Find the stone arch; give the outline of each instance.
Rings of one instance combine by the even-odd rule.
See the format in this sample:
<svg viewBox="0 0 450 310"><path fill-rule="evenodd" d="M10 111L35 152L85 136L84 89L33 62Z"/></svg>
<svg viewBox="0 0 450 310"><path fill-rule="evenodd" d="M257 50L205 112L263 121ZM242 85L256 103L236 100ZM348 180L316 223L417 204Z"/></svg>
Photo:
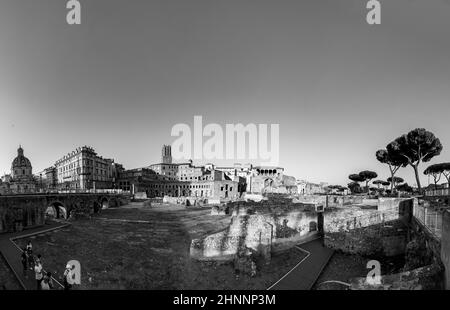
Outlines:
<svg viewBox="0 0 450 310"><path fill-rule="evenodd" d="M273 181L274 182L272 178L268 178L264 180L264 186L265 188L270 187L274 186L273 185Z"/></svg>
<svg viewBox="0 0 450 310"><path fill-rule="evenodd" d="M117 199L113 197L111 199L110 197L109 204L109 208L115 208L120 206L120 201Z"/></svg>
<svg viewBox="0 0 450 310"><path fill-rule="evenodd" d="M312 232L316 231L318 230L317 223L314 221L310 221L309 224L309 231Z"/></svg>
<svg viewBox="0 0 450 310"><path fill-rule="evenodd" d="M99 202L101 206L101 209L105 209L109 208L109 199L105 196L104 196L100 198Z"/></svg>
<svg viewBox="0 0 450 310"><path fill-rule="evenodd" d="M48 205L50 206L47 206L45 213L46 218L48 218L52 219L57 218L57 209L52 205Z"/></svg>
<svg viewBox="0 0 450 310"><path fill-rule="evenodd" d="M60 201L52 201L48 206L46 210L46 215L47 217L49 213L54 215L54 218L59 219L61 218L66 219L68 218L68 211L66 206Z"/></svg>

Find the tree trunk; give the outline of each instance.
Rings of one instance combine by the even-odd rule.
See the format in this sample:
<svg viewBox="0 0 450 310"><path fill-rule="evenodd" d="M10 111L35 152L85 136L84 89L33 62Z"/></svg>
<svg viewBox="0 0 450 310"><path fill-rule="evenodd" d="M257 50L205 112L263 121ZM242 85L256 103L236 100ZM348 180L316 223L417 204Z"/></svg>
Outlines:
<svg viewBox="0 0 450 310"><path fill-rule="evenodd" d="M394 182L394 178L395 174L391 171L391 195L393 195L394 191L394 186L395 186Z"/></svg>
<svg viewBox="0 0 450 310"><path fill-rule="evenodd" d="M418 164L414 165L412 165L414 170L417 184L419 193L420 195L422 192L422 190L420 180L418 169Z"/></svg>
<svg viewBox="0 0 450 310"><path fill-rule="evenodd" d="M395 173L391 165L389 165L389 167L391 175L391 195L393 195L394 187L394 179Z"/></svg>

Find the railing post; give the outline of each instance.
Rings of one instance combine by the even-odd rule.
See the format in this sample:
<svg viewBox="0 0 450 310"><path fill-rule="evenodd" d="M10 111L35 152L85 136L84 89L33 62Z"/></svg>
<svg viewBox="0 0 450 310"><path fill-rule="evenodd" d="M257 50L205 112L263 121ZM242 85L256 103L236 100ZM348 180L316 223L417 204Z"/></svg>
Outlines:
<svg viewBox="0 0 450 310"><path fill-rule="evenodd" d="M438 224L438 212L436 212L435 221L435 233L437 236Z"/></svg>

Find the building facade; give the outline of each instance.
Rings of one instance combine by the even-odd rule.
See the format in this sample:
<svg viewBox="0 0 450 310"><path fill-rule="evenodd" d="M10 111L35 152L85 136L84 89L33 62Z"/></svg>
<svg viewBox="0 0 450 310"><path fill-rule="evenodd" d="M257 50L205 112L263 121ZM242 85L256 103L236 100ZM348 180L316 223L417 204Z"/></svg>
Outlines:
<svg viewBox="0 0 450 310"><path fill-rule="evenodd" d="M33 174L32 170L32 166L30 160L24 156L24 150L20 145L17 151L17 155L12 162L11 167L11 174L3 177L0 187L0 191L4 194L11 194L32 193L36 191L36 180Z"/></svg>
<svg viewBox="0 0 450 310"><path fill-rule="evenodd" d="M277 193L282 194L297 194L297 187L295 178L284 174L284 168L268 166L254 166L250 164L235 164L231 167L217 167L216 169L224 172L228 176L235 179L243 189L240 188L240 191L259 194Z"/></svg>
<svg viewBox="0 0 450 310"><path fill-rule="evenodd" d="M157 164L153 164L147 167L148 168L154 171L158 174L164 177L163 179L168 180L176 180L177 178L178 170L178 166L177 164L167 163L159 163Z"/></svg>
<svg viewBox="0 0 450 310"><path fill-rule="evenodd" d="M146 192L148 197L150 194L149 190L155 182L159 179L159 177L156 172L148 168L138 168L136 169L124 170L119 173L117 181L117 188L126 191L133 193L140 192Z"/></svg>
<svg viewBox="0 0 450 310"><path fill-rule="evenodd" d="M305 180L298 180L297 183L298 190L298 194L304 195L308 195L321 194L326 193L326 188L329 184L327 183L322 182L318 184L309 182Z"/></svg>
<svg viewBox="0 0 450 310"><path fill-rule="evenodd" d="M98 155L92 147L84 146L78 148L55 162L55 166L57 175L57 181L59 189L76 190L105 189L109 189L113 188L113 183L114 177L113 173L114 161L111 159L104 158Z"/></svg>
<svg viewBox="0 0 450 310"><path fill-rule="evenodd" d="M170 164L172 163L171 146L169 145L163 145L162 149L162 153L161 155L162 159L162 163L166 164Z"/></svg>
<svg viewBox="0 0 450 310"><path fill-rule="evenodd" d="M57 172L56 168L53 166L45 169L37 173L35 177L36 177L37 183L37 187L41 192L56 191L57 189L58 181L57 176Z"/></svg>

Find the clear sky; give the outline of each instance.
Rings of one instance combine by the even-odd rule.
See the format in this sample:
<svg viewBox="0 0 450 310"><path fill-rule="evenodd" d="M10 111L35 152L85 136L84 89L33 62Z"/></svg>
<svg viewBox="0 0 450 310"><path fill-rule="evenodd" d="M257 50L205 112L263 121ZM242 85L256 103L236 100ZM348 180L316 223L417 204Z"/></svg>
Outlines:
<svg viewBox="0 0 450 310"><path fill-rule="evenodd" d="M450 161L450 2L446 0L408 0L382 1L381 25L371 26L366 23L366 0L126 0L82 0L82 25L70 26L66 23L66 0L2 0L0 6L0 103L1 123L0 173L8 172L18 146L22 145L36 172L53 164L57 159L81 145L92 145L103 157L111 157L131 169L160 161L161 145L172 142L171 127L178 123L193 124L193 115L202 115L205 123L280 123L280 163L289 175L312 181L323 181L345 185L349 174L367 169L377 171L381 177L387 177L388 169L376 161L375 152L399 135L417 127L424 127L434 132L445 146L442 155L431 162ZM412 168L399 172L413 185Z"/></svg>

